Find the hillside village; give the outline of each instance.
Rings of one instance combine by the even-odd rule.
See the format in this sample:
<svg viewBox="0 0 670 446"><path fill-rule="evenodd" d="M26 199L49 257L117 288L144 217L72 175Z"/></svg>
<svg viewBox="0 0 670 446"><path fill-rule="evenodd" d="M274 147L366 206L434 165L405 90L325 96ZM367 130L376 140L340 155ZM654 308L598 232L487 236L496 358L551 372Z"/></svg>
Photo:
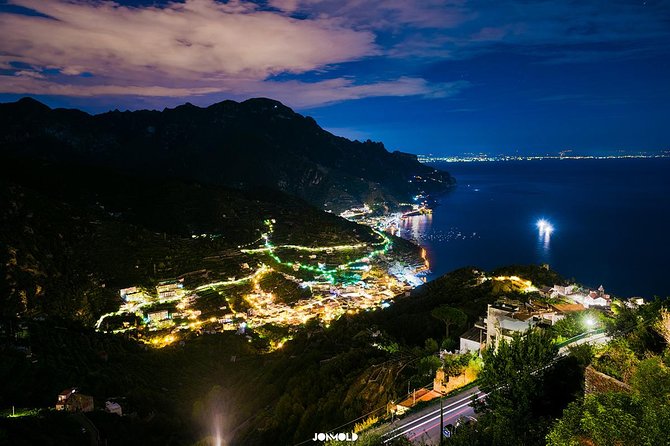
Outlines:
<svg viewBox="0 0 670 446"><path fill-rule="evenodd" d="M606 343L609 339L603 334L604 330L602 320L614 317L612 310L613 297L606 293L602 285L595 290L575 285L560 285L536 287L529 281L517 276L505 276L489 277L479 272L478 283L493 281L515 285L517 290L534 297L523 300L501 297L494 302L487 305L487 310L473 325L459 336L458 348L454 351L441 350L439 354L440 360L443 364L464 359L465 367L457 368L461 372L449 375L444 366L436 370L432 386L412 390L405 399L391 406L389 410L400 416L418 404L430 401L471 384L477 379L477 368L468 357L480 359L484 350L491 349L496 350L501 342L510 343L517 337L533 329L550 329L569 316L583 319L579 335L562 340L559 345L563 346L585 342ZM627 308L637 308L646 302L641 298L631 298L619 302Z"/></svg>

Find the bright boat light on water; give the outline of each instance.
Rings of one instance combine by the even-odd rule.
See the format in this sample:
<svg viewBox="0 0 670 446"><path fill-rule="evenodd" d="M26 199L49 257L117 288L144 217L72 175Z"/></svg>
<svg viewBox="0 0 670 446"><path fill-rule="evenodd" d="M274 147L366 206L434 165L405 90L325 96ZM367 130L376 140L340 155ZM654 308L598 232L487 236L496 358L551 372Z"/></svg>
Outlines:
<svg viewBox="0 0 670 446"><path fill-rule="evenodd" d="M553 232L554 228L548 221L544 219L540 219L536 224L540 232L541 233L545 233L549 234Z"/></svg>

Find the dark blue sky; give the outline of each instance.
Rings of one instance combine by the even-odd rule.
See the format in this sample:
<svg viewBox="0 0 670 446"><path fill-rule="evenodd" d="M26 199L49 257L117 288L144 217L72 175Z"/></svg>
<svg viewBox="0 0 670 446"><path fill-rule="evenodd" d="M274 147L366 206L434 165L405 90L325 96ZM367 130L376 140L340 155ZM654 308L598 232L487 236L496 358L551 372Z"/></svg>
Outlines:
<svg viewBox="0 0 670 446"><path fill-rule="evenodd" d="M389 0L382 2L358 0L270 0L263 2L196 0L181 2L13 0L0 2L0 101L9 101L25 95L32 95L52 106L77 107L94 113L111 109L164 108L188 101L199 105L258 96L273 97L314 118L325 128L350 138L382 140L389 149L421 153L451 154L471 151L541 153L570 149L579 152L670 149L670 1L545 1Z"/></svg>

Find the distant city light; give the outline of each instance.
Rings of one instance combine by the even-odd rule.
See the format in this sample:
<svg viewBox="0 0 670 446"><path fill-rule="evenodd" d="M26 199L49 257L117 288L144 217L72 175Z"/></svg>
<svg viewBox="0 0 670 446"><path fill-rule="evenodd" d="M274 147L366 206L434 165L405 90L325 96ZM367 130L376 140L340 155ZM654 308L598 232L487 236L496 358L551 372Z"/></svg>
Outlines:
<svg viewBox="0 0 670 446"><path fill-rule="evenodd" d="M566 155L563 153L555 155L520 155L498 154L490 154L484 153L443 156L430 154L418 155L418 161L423 163L446 162L484 162L519 161L542 160L574 160L595 159L599 160L606 159L643 159L668 158L670 155L666 152L656 153L651 152L647 153L636 153L605 155Z"/></svg>

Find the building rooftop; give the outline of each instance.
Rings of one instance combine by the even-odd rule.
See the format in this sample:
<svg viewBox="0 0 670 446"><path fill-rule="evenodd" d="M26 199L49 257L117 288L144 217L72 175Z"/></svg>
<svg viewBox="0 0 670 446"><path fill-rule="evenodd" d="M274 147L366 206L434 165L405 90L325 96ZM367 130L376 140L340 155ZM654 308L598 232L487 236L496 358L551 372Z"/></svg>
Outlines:
<svg viewBox="0 0 670 446"><path fill-rule="evenodd" d="M500 300L491 305L491 307L500 310L512 312L518 311L520 306L519 302L513 301L504 300Z"/></svg>
<svg viewBox="0 0 670 446"><path fill-rule="evenodd" d="M563 313L575 312L580 311L584 311L585 309L586 308L582 305L577 303L563 303L559 304L553 304L552 307L556 310Z"/></svg>
<svg viewBox="0 0 670 446"><path fill-rule="evenodd" d="M476 327L472 327L460 336L460 338L461 338L477 342L482 342L486 340L486 338L485 334L483 334L481 329Z"/></svg>
<svg viewBox="0 0 670 446"><path fill-rule="evenodd" d="M436 391L423 388L417 390L413 393L406 399L399 403L398 402L398 406L402 406L408 408L413 406L413 405L422 401L429 401L439 397L440 393Z"/></svg>

